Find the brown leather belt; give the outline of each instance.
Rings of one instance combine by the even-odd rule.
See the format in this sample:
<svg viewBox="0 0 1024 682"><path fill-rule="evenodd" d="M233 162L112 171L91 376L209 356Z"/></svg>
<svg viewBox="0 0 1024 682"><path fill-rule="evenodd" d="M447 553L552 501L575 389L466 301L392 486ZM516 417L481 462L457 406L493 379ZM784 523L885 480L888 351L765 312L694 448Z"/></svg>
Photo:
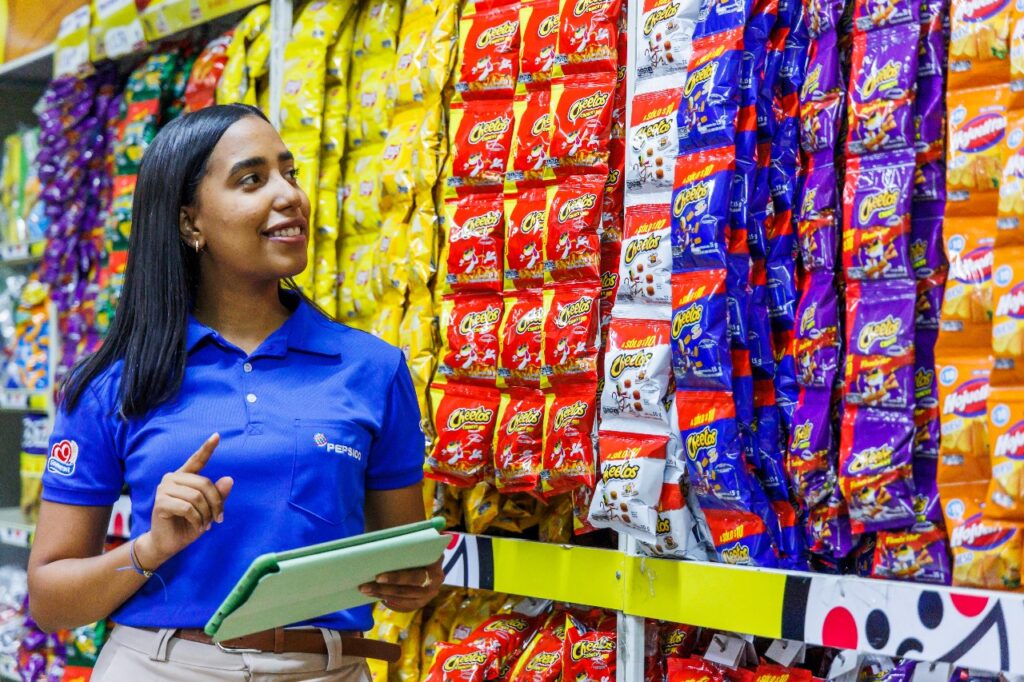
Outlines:
<svg viewBox="0 0 1024 682"><path fill-rule="evenodd" d="M218 646L228 651L232 650L277 653L301 653L327 655L328 651L324 636L319 629L292 629L276 628L217 643L200 629L178 629L174 636L187 641ZM338 632L341 637L342 655L382 660L390 662L397 662L401 651L399 645L363 638L360 633L346 632Z"/></svg>

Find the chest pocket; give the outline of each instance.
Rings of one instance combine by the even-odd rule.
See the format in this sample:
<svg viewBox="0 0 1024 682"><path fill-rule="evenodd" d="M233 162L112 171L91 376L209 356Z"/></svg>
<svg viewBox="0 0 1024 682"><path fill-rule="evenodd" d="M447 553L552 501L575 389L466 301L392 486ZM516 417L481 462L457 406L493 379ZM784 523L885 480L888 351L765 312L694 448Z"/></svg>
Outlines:
<svg viewBox="0 0 1024 682"><path fill-rule="evenodd" d="M371 435L356 423L340 420L298 420L294 422L295 440L289 499L291 505L327 523L340 525L351 514L362 509L364 501L364 476Z"/></svg>

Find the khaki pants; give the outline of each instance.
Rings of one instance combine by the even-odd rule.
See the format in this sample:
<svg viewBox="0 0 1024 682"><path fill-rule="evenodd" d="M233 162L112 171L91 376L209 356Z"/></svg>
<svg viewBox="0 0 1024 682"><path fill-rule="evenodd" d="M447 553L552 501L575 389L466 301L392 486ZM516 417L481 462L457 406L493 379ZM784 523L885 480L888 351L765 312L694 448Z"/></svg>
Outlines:
<svg viewBox="0 0 1024 682"><path fill-rule="evenodd" d="M340 637L334 631L322 629L329 649L329 655L286 653L281 654L267 653L226 652L214 645L204 644L173 638L174 630L153 631L117 625L114 629L97 662L92 678L93 682L147 682L152 680L178 682L371 682L366 659L342 655Z"/></svg>

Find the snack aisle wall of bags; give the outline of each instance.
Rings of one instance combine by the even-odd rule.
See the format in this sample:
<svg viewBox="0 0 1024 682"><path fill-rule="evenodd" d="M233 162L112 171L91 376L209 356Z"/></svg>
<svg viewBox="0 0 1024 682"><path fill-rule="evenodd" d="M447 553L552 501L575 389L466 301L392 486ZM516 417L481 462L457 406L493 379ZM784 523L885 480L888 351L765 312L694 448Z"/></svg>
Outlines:
<svg viewBox="0 0 1024 682"><path fill-rule="evenodd" d="M426 456L425 506L458 530L611 547L616 530L649 556L1018 591L1024 539L1019 433L1022 425L1018 285L1023 120L1017 121L1024 25L1011 3L752 0L747 1L495 0L429 3L419 0L316 0L294 6L294 28L283 50L281 128L314 209L309 267L297 284L338 319L403 347L420 397ZM270 107L271 8L262 4L226 34L159 44L125 75L107 62L52 82L40 103L38 139L27 131L6 140L3 182L7 242L47 239L42 264L0 310L8 387L47 391L108 330L123 279L135 176L146 146L162 125L184 111L236 100ZM474 676L494 662L485 645L456 650ZM54 377L48 368L47 325L55 325L62 341ZM607 630L596 616L579 629Z"/></svg>

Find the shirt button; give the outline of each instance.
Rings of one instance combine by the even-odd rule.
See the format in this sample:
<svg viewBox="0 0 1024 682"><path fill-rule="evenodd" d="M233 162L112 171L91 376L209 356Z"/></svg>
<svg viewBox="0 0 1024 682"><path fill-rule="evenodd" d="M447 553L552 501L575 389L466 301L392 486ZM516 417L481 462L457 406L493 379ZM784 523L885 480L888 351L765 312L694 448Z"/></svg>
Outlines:
<svg viewBox="0 0 1024 682"><path fill-rule="evenodd" d="M253 367L251 363L246 362L243 366L243 369L245 373L249 373L253 371Z"/></svg>
<svg viewBox="0 0 1024 682"><path fill-rule="evenodd" d="M256 402L258 397L254 394L251 393L246 396L247 403L248 402L251 404Z"/></svg>

